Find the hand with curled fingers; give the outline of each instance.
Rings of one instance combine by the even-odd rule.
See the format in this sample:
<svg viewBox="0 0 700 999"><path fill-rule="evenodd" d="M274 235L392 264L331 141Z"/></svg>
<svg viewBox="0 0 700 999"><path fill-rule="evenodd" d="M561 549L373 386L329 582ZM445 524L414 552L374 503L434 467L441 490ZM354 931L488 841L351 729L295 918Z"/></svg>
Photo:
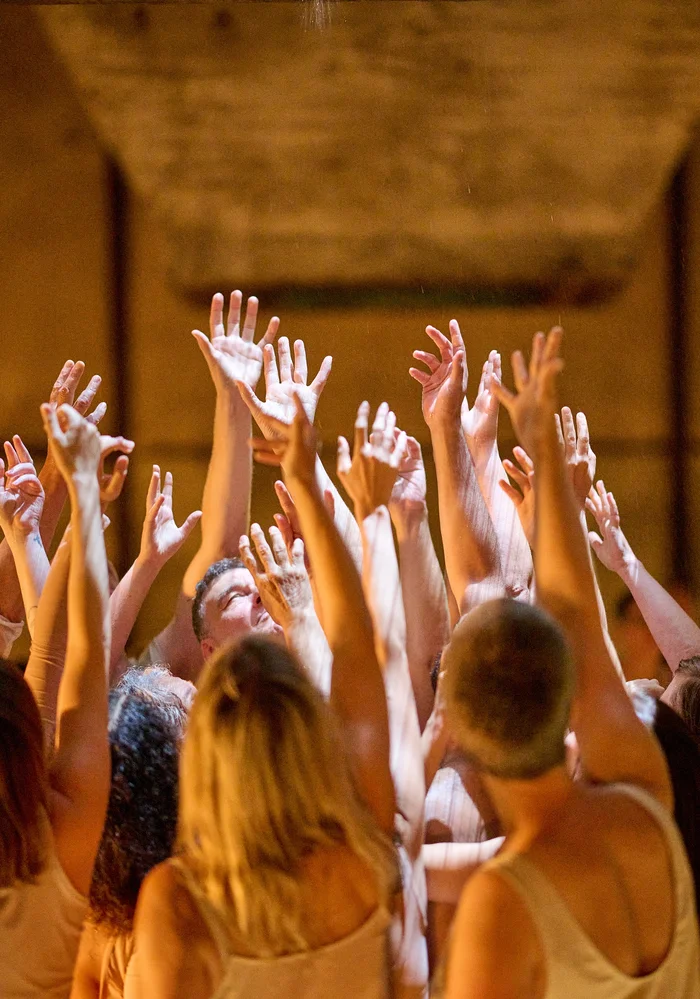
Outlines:
<svg viewBox="0 0 700 999"><path fill-rule="evenodd" d="M249 534L255 549L254 555L248 536L241 536L239 549L242 560L251 573L259 592L263 605L275 622L286 631L292 622L302 615L313 612L313 596L309 577L305 565L305 548L301 538L294 539L290 553L279 529L275 526L269 529L269 544L259 524L253 523Z"/></svg>
<svg viewBox="0 0 700 999"><path fill-rule="evenodd" d="M471 453L475 462L477 455L490 455L497 441L499 402L491 387L493 382L501 383L502 377L501 357L498 351L492 350L483 365L479 388L473 405L470 409L466 395L463 401L461 411L462 428Z"/></svg>
<svg viewBox="0 0 700 999"><path fill-rule="evenodd" d="M588 425L585 414L581 412L577 413L575 424L571 408L563 407L560 415L555 413L557 433L577 501L582 509L593 485L596 467L596 454L591 450Z"/></svg>
<svg viewBox="0 0 700 999"><path fill-rule="evenodd" d="M389 504L403 458L407 449L407 437L404 431L395 436L396 418L385 401L378 408L369 438L368 434L369 402L362 402L358 410L355 426L354 448L351 459L349 444L344 437L339 438L338 445L337 474L354 504L357 518L360 522L379 507Z"/></svg>
<svg viewBox="0 0 700 999"><path fill-rule="evenodd" d="M428 372L413 367L409 369L409 374L422 385L422 409L424 418L429 427L445 422L459 421L467 386L467 368L465 347L457 320L453 319L449 322L450 340L433 326L426 327L426 332L438 348L439 359L434 354L420 350L414 351L413 357L428 367Z"/></svg>
<svg viewBox="0 0 700 999"><path fill-rule="evenodd" d="M516 508L523 532L530 547L534 549L535 521L535 498L534 481L535 473L534 464L524 448L517 446L513 450L513 454L518 464L506 458L503 462L504 468L510 478L515 482L516 486L505 480L499 480L499 486L512 501Z"/></svg>
<svg viewBox="0 0 700 999"><path fill-rule="evenodd" d="M254 343L259 301L254 295L248 299L244 321L241 328L242 292L237 289L230 294L228 317L224 322L224 297L220 292L213 295L210 313L210 337L198 330L191 331L205 359L217 390L234 390L239 381L254 390L262 372L264 348L272 343L277 333L280 321L277 316L272 317L265 333L258 343Z"/></svg>
<svg viewBox="0 0 700 999"><path fill-rule="evenodd" d="M274 348L271 344L265 345L263 361L266 394L264 401L260 400L249 384L239 380L238 386L242 397L265 438L271 440L280 435L278 424L290 426L295 414L294 400L299 399L310 423L313 423L318 403L331 371L332 359L329 355L325 357L315 378L308 384L308 369L304 342L298 339L294 344L294 361L291 356L289 341L286 337L280 337L278 344L279 368L275 356Z"/></svg>
<svg viewBox="0 0 700 999"><path fill-rule="evenodd" d="M201 518L201 511L195 511L189 514L181 526L177 526L173 513L173 474L167 471L161 491L161 474L159 465L154 465L146 501L146 515L143 524L139 560L160 568L181 548Z"/></svg>
<svg viewBox="0 0 700 999"><path fill-rule="evenodd" d="M521 445L530 456L537 456L539 445L551 430L554 414L557 409L556 377L563 368L563 360L559 355L563 329L554 326L547 336L540 332L536 333L533 339L530 361L527 366L521 351L515 351L511 359L516 392L512 392L493 378L489 383L491 390L508 411L516 435Z"/></svg>
<svg viewBox="0 0 700 999"><path fill-rule="evenodd" d="M86 418L90 424L97 426L106 413L107 405L104 401L99 403L92 412L88 412L101 385L101 376L93 375L84 390L75 398L80 381L85 371L85 365L83 361L66 360L52 388L48 404L55 408L65 405L71 406L81 416ZM40 474L43 482L54 475L62 479L55 456L51 438L49 438L47 458Z"/></svg>
<svg viewBox="0 0 700 999"><path fill-rule="evenodd" d="M621 528L619 511L613 493L606 490L603 480L599 480L594 489L592 486L585 502L586 509L591 513L596 521L600 534L589 532L589 542L597 557L606 568L622 576L636 563L636 557Z"/></svg>
<svg viewBox="0 0 700 999"><path fill-rule="evenodd" d="M38 535L45 495L31 456L20 436L14 435L12 443L5 441L4 448L8 466L0 459L0 525L9 543L15 538L26 538L32 535Z"/></svg>
<svg viewBox="0 0 700 999"><path fill-rule="evenodd" d="M392 489L388 505L392 519L399 519L413 512L425 512L427 508L427 484L425 468L420 443L414 438L406 435L405 449L398 466L398 474ZM401 433L397 427L394 431L395 440L398 444Z"/></svg>

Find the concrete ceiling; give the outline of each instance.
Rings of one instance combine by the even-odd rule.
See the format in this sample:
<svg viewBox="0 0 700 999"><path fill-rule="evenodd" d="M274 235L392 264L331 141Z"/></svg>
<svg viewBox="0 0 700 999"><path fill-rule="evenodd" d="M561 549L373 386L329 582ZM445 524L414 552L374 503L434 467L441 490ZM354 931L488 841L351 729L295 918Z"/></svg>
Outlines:
<svg viewBox="0 0 700 999"><path fill-rule="evenodd" d="M640 231L686 148L700 105L700 5L694 0L599 0L492 2L333 2L324 28L313 27L304 11L314 3L124 4L45 6L39 13L104 141L120 160L134 189L152 203L168 235L172 280L187 294L235 281L258 288L327 286L349 290L372 287L519 289L525 294L600 296L619 288L633 270Z"/></svg>

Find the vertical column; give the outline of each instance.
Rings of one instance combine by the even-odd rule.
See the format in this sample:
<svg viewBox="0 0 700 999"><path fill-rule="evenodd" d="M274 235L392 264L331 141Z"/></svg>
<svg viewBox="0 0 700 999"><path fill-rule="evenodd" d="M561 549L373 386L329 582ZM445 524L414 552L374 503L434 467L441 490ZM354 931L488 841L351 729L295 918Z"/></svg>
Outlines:
<svg viewBox="0 0 700 999"><path fill-rule="evenodd" d="M128 256L129 250L129 193L124 175L117 161L110 157L106 163L108 214L110 304L109 321L109 345L118 433L131 438L133 433L130 382L129 276ZM124 496L121 502L115 504L109 512L114 520L114 535L117 541L116 568L122 577L132 562L132 525L129 504ZM129 478L124 489L129 490Z"/></svg>

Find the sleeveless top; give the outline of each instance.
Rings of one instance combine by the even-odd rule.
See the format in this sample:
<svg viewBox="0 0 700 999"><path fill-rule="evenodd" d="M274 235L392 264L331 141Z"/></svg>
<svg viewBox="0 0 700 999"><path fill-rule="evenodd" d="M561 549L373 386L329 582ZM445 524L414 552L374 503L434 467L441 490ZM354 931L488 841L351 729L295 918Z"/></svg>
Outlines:
<svg viewBox="0 0 700 999"><path fill-rule="evenodd" d="M99 999L123 999L127 980L130 976L131 970L131 961L134 951L134 939L131 933L112 935L106 944L102 958L99 988Z"/></svg>
<svg viewBox="0 0 700 999"><path fill-rule="evenodd" d="M356 930L340 940L315 950L274 958L254 958L241 956L232 951L229 935L221 915L204 895L186 865L177 862L177 867L221 957L223 976L211 999L320 999L392 999L391 968L388 931L391 921L389 913L381 906ZM137 995L142 993L138 964L139 955L137 949L129 967L129 985L134 980Z"/></svg>
<svg viewBox="0 0 700 999"><path fill-rule="evenodd" d="M71 990L73 973L88 902L71 884L59 863L51 836L47 864L33 885L17 881L12 887L0 889L0 998L5 999L67 999Z"/></svg>
<svg viewBox="0 0 700 999"><path fill-rule="evenodd" d="M621 784L610 787L633 799L651 815L663 831L670 853L673 875L675 926L667 956L653 973L633 978L622 972L601 953L572 915L554 886L542 871L526 857L520 855L497 857L484 866L484 870L494 871L516 890L527 906L532 921L538 932L545 956L547 985L543 999L700 999L700 948L692 878L683 843L672 818L658 801L639 788Z"/></svg>

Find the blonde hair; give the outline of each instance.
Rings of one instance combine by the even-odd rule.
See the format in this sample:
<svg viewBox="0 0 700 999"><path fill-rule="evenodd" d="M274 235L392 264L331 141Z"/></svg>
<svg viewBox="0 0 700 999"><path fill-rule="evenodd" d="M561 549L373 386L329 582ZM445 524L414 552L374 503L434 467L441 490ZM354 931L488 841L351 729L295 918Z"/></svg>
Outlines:
<svg viewBox="0 0 700 999"><path fill-rule="evenodd" d="M11 887L18 881L30 883L34 882L45 866L48 846L47 795L47 772L44 760L43 735L39 711L31 691L22 674L12 665L0 659L0 889Z"/></svg>
<svg viewBox="0 0 700 999"><path fill-rule="evenodd" d="M262 958L310 949L303 930L301 895L302 862L314 849L345 845L376 874L380 903L387 904L397 877L391 846L356 796L333 715L294 657L284 647L263 638L249 637L232 647L222 649L209 660L200 679L182 755L178 846L203 891L229 925L242 934L250 950Z"/></svg>

